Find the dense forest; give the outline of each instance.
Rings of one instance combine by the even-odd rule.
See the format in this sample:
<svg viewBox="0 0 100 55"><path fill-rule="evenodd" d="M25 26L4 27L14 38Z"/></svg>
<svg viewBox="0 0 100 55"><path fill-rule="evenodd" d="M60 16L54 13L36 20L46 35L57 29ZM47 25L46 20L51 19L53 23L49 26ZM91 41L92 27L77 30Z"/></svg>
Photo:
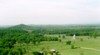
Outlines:
<svg viewBox="0 0 100 55"><path fill-rule="evenodd" d="M2 28L1 26L0 31L0 55L24 55L24 54L26 51L27 50L23 47L14 47L16 43L23 43L25 44L34 43L32 44L37 45L43 41L57 41L60 39L56 37L48 37L44 35L49 34L60 34L58 35L63 34L65 34L67 36L73 36L71 35L76 34L78 36L88 36L97 38L95 37L100 36L100 26L98 25L27 25L21 24L19 25L13 26Z"/></svg>

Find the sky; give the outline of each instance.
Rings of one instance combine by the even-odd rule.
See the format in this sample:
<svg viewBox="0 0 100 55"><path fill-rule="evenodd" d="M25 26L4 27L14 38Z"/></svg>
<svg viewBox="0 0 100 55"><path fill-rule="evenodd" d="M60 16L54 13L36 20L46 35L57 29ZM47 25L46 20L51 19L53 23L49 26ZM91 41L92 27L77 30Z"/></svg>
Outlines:
<svg viewBox="0 0 100 55"><path fill-rule="evenodd" d="M8 25L23 24L100 24L100 0L0 0L0 25Z"/></svg>

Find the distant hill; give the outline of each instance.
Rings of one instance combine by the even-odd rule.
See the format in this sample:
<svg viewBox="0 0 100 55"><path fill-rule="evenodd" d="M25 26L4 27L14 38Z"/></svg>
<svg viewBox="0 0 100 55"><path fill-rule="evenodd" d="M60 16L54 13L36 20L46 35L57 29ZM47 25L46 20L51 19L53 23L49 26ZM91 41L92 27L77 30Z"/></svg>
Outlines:
<svg viewBox="0 0 100 55"><path fill-rule="evenodd" d="M7 28L7 30L22 30L34 33L41 33L54 34L66 34L70 35L74 34L81 35L89 35L90 33L97 32L100 36L100 25L30 25L21 24L13 26ZM1 30L2 30L2 29L1 28Z"/></svg>
<svg viewBox="0 0 100 55"><path fill-rule="evenodd" d="M30 31L32 30L32 26L27 25L23 24L19 24L19 25L12 26L7 29L12 29L17 30L15 29L19 30L23 30Z"/></svg>
<svg viewBox="0 0 100 55"><path fill-rule="evenodd" d="M21 29L25 28L29 28L30 27L24 24L20 24L18 25L12 26L12 28L17 28Z"/></svg>
<svg viewBox="0 0 100 55"><path fill-rule="evenodd" d="M20 24L18 25L17 25L9 27L9 29L16 29L29 30L38 30L43 29L50 30L48 29L54 30L58 30L71 29L92 29L90 28L96 29L94 28L99 29L100 29L100 25L30 25Z"/></svg>

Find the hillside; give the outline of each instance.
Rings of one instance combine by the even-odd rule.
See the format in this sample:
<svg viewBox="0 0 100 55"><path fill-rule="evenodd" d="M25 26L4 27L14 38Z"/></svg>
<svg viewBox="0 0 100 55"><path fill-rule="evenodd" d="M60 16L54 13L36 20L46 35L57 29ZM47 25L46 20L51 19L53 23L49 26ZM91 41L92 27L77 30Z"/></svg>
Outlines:
<svg viewBox="0 0 100 55"><path fill-rule="evenodd" d="M89 34L96 32L99 36L100 34L100 25L29 25L22 24L18 25L12 26L6 29L13 30L22 30L35 33L39 33L52 34L60 34L73 35L73 34L85 36L84 35L86 36L91 35Z"/></svg>

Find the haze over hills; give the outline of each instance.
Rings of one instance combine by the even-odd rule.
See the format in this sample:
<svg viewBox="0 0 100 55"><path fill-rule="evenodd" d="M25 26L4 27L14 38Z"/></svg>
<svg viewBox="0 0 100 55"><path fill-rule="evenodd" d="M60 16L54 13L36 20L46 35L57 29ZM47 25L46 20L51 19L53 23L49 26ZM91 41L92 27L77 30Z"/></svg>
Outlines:
<svg viewBox="0 0 100 55"><path fill-rule="evenodd" d="M29 28L32 29L34 27L52 27L52 28L56 27L60 28L58 27L72 27L70 26L77 27L100 27L100 25L98 24L68 24L70 25L66 24L68 25L62 24L63 25L59 24L53 24L55 25L51 24L45 25L40 25L28 24L29 25L23 24L20 24L16 25L4 25L0 26L2 28L7 28L5 27L10 28L15 28L20 29L27 28L25 29Z"/></svg>
<svg viewBox="0 0 100 55"><path fill-rule="evenodd" d="M100 30L100 25L32 25L18 24L20 25L11 26L4 29L15 30L22 30L30 32L39 33L44 33L49 34L47 33L52 34L59 34L57 33L62 34L66 34L71 35L76 33L78 35L88 35L90 34L88 33L97 32L99 36Z"/></svg>

